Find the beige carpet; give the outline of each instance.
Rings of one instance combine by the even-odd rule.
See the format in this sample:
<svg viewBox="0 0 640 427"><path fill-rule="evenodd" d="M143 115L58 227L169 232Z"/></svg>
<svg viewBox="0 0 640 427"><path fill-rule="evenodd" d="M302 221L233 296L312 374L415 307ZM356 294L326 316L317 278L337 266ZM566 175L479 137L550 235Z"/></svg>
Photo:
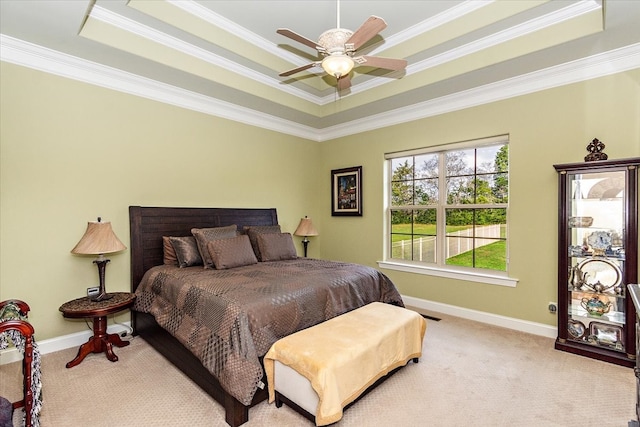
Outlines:
<svg viewBox="0 0 640 427"><path fill-rule="evenodd" d="M442 316L442 322L428 321L423 356L419 364L410 364L346 411L338 426L502 426L625 427L635 413L635 378L633 370L553 350L553 340L481 324L449 316ZM129 347L115 349L120 361L111 363L102 354L91 354L78 366L67 370L64 365L76 355L77 348L49 354L43 356L44 405L40 421L43 427L72 426L225 426L222 408L141 339L135 337ZM285 405L279 409L264 402L250 410L249 426L307 426L313 425ZM18 363L0 366L0 394L17 400L20 379Z"/></svg>

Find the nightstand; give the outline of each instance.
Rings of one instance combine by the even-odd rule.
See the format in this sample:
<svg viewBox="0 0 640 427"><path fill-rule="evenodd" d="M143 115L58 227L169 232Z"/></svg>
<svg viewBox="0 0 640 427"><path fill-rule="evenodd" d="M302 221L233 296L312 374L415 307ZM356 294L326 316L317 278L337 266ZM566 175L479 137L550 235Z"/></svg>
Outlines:
<svg viewBox="0 0 640 427"><path fill-rule="evenodd" d="M118 358L113 351L113 346L122 347L129 345L129 342L121 340L117 334L107 334L107 316L122 311L131 307L135 300L135 294L124 292L109 293L113 297L107 300L93 302L90 297L79 298L65 303L59 308L65 318L93 318L93 335L86 343L81 346L77 355L74 359L66 364L67 369L80 364L89 353L99 353L106 352L106 356L111 362L116 362Z"/></svg>

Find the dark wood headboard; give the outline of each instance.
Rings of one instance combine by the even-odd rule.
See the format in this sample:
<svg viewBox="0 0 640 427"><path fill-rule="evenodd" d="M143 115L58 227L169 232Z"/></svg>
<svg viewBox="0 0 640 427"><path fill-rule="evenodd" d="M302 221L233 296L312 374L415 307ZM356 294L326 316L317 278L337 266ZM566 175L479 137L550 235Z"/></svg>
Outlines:
<svg viewBox="0 0 640 427"><path fill-rule="evenodd" d="M162 236L191 236L191 228L217 227L237 224L239 231L245 226L254 225L274 225L278 224L276 208L200 208L178 207L151 207L129 206L130 225L131 285L132 293L135 291L145 272L150 268L163 263L163 253Z"/></svg>

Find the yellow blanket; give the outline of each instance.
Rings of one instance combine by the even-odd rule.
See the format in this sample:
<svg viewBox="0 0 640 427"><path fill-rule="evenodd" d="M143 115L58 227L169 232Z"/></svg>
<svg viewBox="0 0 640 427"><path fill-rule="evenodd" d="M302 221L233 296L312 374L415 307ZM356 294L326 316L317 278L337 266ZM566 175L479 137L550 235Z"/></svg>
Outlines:
<svg viewBox="0 0 640 427"><path fill-rule="evenodd" d="M375 302L329 320L320 324L288 336L276 342L264 357L264 364L269 386L269 403L275 400L274 383L274 360L278 360L308 379L320 399L315 417L317 426L334 423L342 418L343 408L358 397L365 389L392 370L407 363L410 359L422 356L422 343L426 328L426 323L423 317L413 311L384 303ZM296 396L286 396L294 401Z"/></svg>

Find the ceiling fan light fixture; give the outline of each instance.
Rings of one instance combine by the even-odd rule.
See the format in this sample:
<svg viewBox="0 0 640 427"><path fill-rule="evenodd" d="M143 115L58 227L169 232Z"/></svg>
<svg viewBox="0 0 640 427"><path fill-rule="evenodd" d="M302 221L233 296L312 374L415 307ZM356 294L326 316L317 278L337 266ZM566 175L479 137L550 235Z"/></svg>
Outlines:
<svg viewBox="0 0 640 427"><path fill-rule="evenodd" d="M354 62L352 58L347 55L342 54L340 55L331 55L324 58L322 62L322 67L328 74L333 76L338 79L342 76L344 76L350 73L354 66Z"/></svg>
<svg viewBox="0 0 640 427"><path fill-rule="evenodd" d="M351 81L349 74L356 65L361 65L365 63L370 67L397 71L405 69L407 64L406 60L395 59L372 56L363 56L357 53L358 49L363 46L379 34L387 25L383 18L372 15L354 32L340 27L339 10L339 0L337 0L337 27L326 31L320 35L317 43L286 28L278 28L277 33L314 49L324 59L280 73L279 76L286 77L320 65L327 74L336 78L338 91L351 87Z"/></svg>

